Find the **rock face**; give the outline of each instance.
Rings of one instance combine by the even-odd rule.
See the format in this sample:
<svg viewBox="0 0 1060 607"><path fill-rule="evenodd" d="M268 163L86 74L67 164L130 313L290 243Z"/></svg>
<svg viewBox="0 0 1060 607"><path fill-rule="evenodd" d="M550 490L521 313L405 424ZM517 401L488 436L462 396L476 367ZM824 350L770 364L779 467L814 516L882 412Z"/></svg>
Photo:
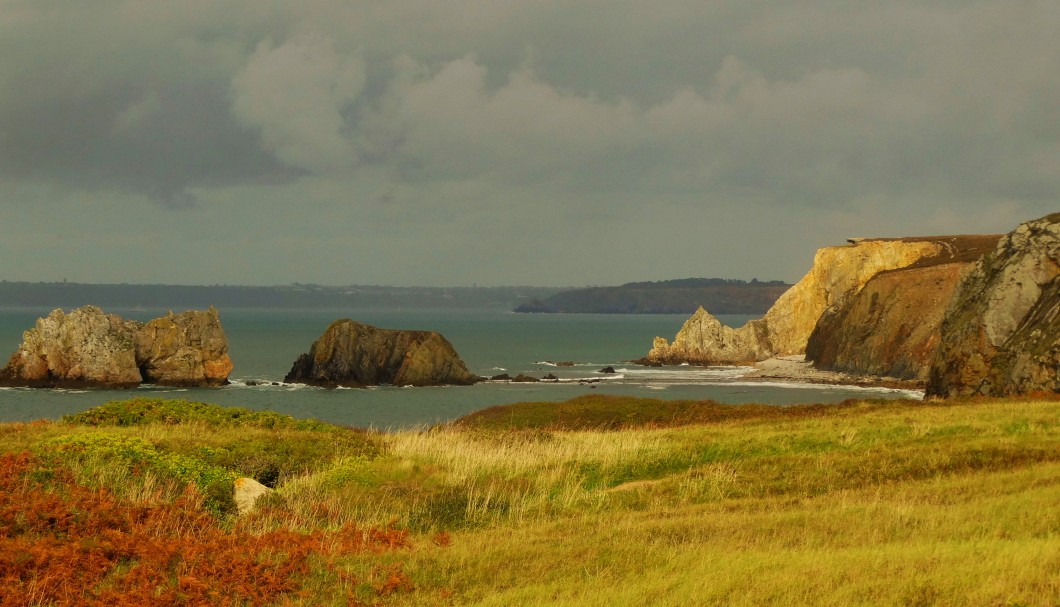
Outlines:
<svg viewBox="0 0 1060 607"><path fill-rule="evenodd" d="M148 322L136 333L136 358L144 382L162 385L191 386L211 386L224 385L233 368L233 364L228 354L228 344L216 309L212 307L206 311L188 311L175 315L171 314Z"/></svg>
<svg viewBox="0 0 1060 607"><path fill-rule="evenodd" d="M962 271L996 246L1001 235L951 237L947 239L946 254L920 260L910 267L878 273L859 292L825 311L808 340L805 356L819 369L855 374L883 376L925 382L939 342L939 329L946 310L960 281Z"/></svg>
<svg viewBox="0 0 1060 607"><path fill-rule="evenodd" d="M36 387L132 387L138 385L141 379L135 356L135 336L140 323L127 321L92 306L86 306L66 314L61 310L55 310L45 318L38 319L34 328L24 332L23 341L0 374L0 384Z"/></svg>
<svg viewBox="0 0 1060 607"><path fill-rule="evenodd" d="M47 317L38 320L34 328L24 333L23 341L0 374L0 384L35 387L133 387L143 382L190 386L209 386L224 384L233 365L227 354L227 342L216 311L183 313L154 320L145 325L104 312L95 306L85 306L67 314L57 309Z"/></svg>
<svg viewBox="0 0 1060 607"><path fill-rule="evenodd" d="M762 318L750 321L738 329L729 328L701 308L684 325L671 344L662 338L657 337L646 359L648 363L676 364L684 362L699 364L727 364L757 361L780 355L804 354L809 336L826 309L853 296L874 276L881 272L909 266L922 259L947 253L945 238L912 238L907 239L858 239L847 246L823 248L817 251L812 269L797 284L783 294Z"/></svg>
<svg viewBox="0 0 1060 607"><path fill-rule="evenodd" d="M285 378L285 382L300 383L329 387L360 387L383 384L420 386L453 384L466 385L474 383L478 378L470 373L449 342L437 332L393 330L381 329L347 319L334 321L312 346L308 354L300 355Z"/></svg>
<svg viewBox="0 0 1060 607"><path fill-rule="evenodd" d="M964 277L948 309L941 327L941 344L931 365L926 394L933 396L986 395L996 396L1043 391L1060 392L1060 212L1026 223L1001 239L995 250L970 268Z"/></svg>

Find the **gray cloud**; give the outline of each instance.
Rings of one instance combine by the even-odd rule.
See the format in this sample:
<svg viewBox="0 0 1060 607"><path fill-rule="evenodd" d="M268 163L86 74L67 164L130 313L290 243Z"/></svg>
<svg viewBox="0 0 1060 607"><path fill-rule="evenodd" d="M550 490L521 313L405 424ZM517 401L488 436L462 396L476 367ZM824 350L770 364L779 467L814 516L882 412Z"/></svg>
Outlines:
<svg viewBox="0 0 1060 607"><path fill-rule="evenodd" d="M504 3L476 0L373 3L315 0L279 7L246 0L194 0L176 5L115 0L86 4L68 0L46 3L0 2L0 219L18 236L0 248L23 278L119 279L132 273L147 281L233 282L580 283L702 275L795 279L814 249L845 236L1007 230L1020 220L1056 210L1060 189L1060 40L1060 5L1045 1L893 3L878 6L835 0L638 4L603 9L586 3ZM85 251L105 233L114 251L129 252L150 243L152 262L137 270ZM24 254L30 243L50 242L68 257ZM363 263L305 265L306 258L332 259L355 252ZM44 224L32 218L44 211L55 218Z"/></svg>

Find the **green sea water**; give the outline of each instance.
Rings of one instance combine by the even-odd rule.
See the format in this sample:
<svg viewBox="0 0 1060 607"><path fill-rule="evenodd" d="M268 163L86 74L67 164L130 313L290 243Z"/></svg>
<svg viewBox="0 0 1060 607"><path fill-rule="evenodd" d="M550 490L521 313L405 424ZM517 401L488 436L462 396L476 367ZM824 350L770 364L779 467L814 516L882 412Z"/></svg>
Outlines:
<svg viewBox="0 0 1060 607"><path fill-rule="evenodd" d="M146 386L131 390L60 390L0 389L0 421L25 421L44 418L53 419L112 400L143 396L180 398L273 411L360 427L401 428L435 424L493 405L525 401L561 401L586 393L624 394L669 399L711 399L726 403L758 402L779 405L819 402L837 402L850 398L897 398L918 395L904 391L796 384L747 382L739 377L748 370L735 367L640 367L624 362L644 356L656 335L672 338L688 315L517 314L499 310L404 310L398 309L322 310L227 309L220 311L235 366L229 387L209 389L177 389ZM281 383L296 357L306 351L333 319L350 318L384 328L440 331L452 343L471 371L484 376L523 373L540 377L550 373L562 380L555 383L519 384L487 382L471 386L415 388L393 387L329 390ZM23 332L50 309L0 309L0 355L5 357L16 350ZM165 314L167 310L107 309L128 318L147 320ZM738 327L752 316L719 316L724 323ZM574 367L553 366L558 361L575 361ZM599 372L607 365L617 370L613 375Z"/></svg>

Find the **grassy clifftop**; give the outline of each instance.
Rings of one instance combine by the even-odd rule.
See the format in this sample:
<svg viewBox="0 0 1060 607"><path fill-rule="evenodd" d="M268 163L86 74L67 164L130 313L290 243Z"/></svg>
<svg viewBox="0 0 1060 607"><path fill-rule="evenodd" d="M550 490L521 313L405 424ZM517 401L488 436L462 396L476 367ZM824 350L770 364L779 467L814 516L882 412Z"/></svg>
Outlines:
<svg viewBox="0 0 1060 607"><path fill-rule="evenodd" d="M837 605L1054 605L1060 600L1060 400L1041 398L944 402L848 402L839 406L771 407L590 397L558 404L532 403L488 410L443 427L391 434L374 434L276 415L179 401L127 400L56 422L0 425L0 485L0 579L10 604L122 604L153 604L146 597L182 597L190 604L274 604L517 605ZM237 518L225 504L225 489L235 476L255 475L278 489L251 514ZM59 554L97 563L98 577L79 586L65 577ZM236 567L209 567L210 555L242 556ZM159 541L182 550L157 553Z"/></svg>

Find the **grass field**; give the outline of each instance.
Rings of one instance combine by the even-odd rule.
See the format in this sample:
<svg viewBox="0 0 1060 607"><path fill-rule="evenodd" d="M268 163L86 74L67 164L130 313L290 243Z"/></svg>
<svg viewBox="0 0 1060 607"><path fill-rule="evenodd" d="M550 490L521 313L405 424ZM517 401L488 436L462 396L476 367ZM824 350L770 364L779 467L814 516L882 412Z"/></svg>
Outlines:
<svg viewBox="0 0 1060 607"><path fill-rule="evenodd" d="M887 401L782 407L590 396L562 403L528 403L488 409L442 427L390 434L370 433L276 415L179 401L137 400L116 402L57 422L0 424L0 605L347 605L1060 605L1060 401L1053 397L945 402ZM250 515L236 515L230 489L236 476L252 476L276 489Z"/></svg>

